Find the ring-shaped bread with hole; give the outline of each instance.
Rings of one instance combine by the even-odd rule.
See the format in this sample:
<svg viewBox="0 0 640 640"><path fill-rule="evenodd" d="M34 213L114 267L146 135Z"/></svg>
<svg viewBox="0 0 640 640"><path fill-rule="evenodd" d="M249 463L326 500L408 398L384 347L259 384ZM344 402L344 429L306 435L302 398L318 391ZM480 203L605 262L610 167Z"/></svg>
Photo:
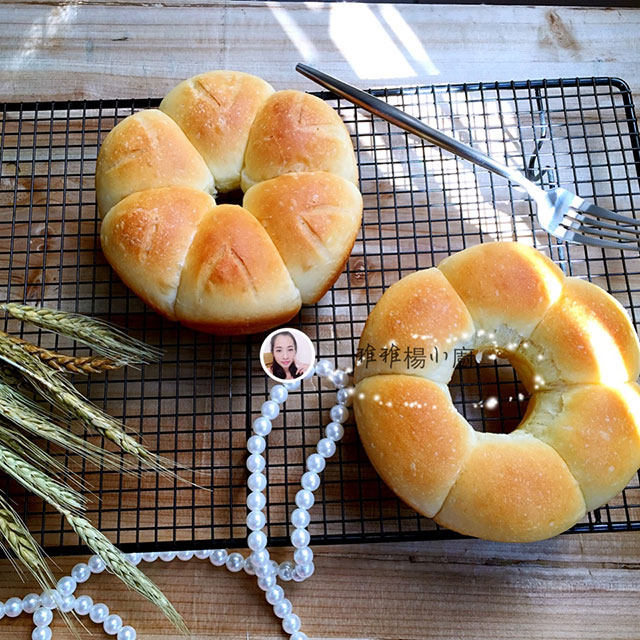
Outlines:
<svg viewBox="0 0 640 640"><path fill-rule="evenodd" d="M620 302L599 287L578 277L568 277L547 257L532 247L516 242L495 242L474 246L448 257L436 267L416 272L389 286L368 317L361 337L355 372L354 410L361 441L374 467L392 490L418 512L459 533L497 541L536 541L562 533L620 492L640 466L640 389L635 382L640 372L640 347L632 324ZM455 354L484 351L509 359L531 396L525 417L511 434L477 433L454 406L448 388L456 363ZM416 353L423 355L418 367Z"/></svg>
<svg viewBox="0 0 640 640"><path fill-rule="evenodd" d="M316 303L339 277L350 254L362 217L362 197L357 187L357 167L349 133L339 115L323 99L298 91L276 91L259 77L236 71L211 71L185 80L167 94L158 108L139 111L119 122L104 139L96 162L96 191L99 214L103 217L100 237L104 255L125 284L160 314L193 328L218 334L256 333L283 323L297 313L303 303ZM215 203L214 195L243 187L243 206Z"/></svg>

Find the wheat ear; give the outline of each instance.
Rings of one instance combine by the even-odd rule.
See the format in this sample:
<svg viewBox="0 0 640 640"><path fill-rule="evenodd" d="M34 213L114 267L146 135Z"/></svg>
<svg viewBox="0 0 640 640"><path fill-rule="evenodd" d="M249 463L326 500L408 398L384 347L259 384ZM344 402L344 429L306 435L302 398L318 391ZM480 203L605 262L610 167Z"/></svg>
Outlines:
<svg viewBox="0 0 640 640"><path fill-rule="evenodd" d="M10 426L0 422L0 442L25 459L30 461L42 471L52 473L59 476L73 476L72 472L37 445ZM0 406L0 414L3 410Z"/></svg>
<svg viewBox="0 0 640 640"><path fill-rule="evenodd" d="M87 441L69 430L60 426L53 421L54 417L43 410L32 400L0 381L0 412L4 417L32 435L41 437L62 447L86 459L96 465L109 469L131 471L135 470L135 465L127 460Z"/></svg>
<svg viewBox="0 0 640 640"><path fill-rule="evenodd" d="M121 552L99 531L84 517L63 511L64 516L82 541L95 553L102 558L109 569L114 574L130 588L136 591L160 609L163 613L175 626L183 634L188 635L189 631L183 619L170 602L153 582L141 571L127 560Z"/></svg>
<svg viewBox="0 0 640 640"><path fill-rule="evenodd" d="M59 510L82 511L86 502L83 496L39 470L0 442L0 469L11 476L26 488Z"/></svg>
<svg viewBox="0 0 640 640"><path fill-rule="evenodd" d="M21 563L35 578L44 591L54 587L55 581L38 545L21 519L2 494L0 494L0 535L4 540L7 546Z"/></svg>
<svg viewBox="0 0 640 640"><path fill-rule="evenodd" d="M116 328L104 322L78 314L49 309L44 307L39 308L13 303L3 303L0 307L13 317L40 327L72 338L85 344L103 356L124 364L141 364L158 361L160 354L159 350L133 338Z"/></svg>
<svg viewBox="0 0 640 640"><path fill-rule="evenodd" d="M71 356L52 351L36 345L1 331L0 333L4 339L8 339L18 344L22 344L26 351L37 357L50 367L59 371L66 371L72 373L84 374L99 373L120 368L123 364L109 358L89 356L81 357Z"/></svg>

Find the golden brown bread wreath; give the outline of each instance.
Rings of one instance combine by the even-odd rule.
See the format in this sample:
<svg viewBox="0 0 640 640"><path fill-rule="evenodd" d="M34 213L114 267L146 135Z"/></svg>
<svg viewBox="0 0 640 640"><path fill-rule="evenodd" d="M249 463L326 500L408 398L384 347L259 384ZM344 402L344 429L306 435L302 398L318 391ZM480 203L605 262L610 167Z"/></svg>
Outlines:
<svg viewBox="0 0 640 640"><path fill-rule="evenodd" d="M105 137L96 162L96 188L98 208L102 217L101 242L104 254L122 280L148 304L168 318L200 330L221 334L254 333L280 324L297 314L302 303L316 303L338 278L352 249L362 217L362 197L357 188L357 168L349 134L338 114L321 99L296 91L276 91L261 78L235 71L213 71L185 80L168 93L158 108L141 111L124 119ZM213 196L242 186L245 191L243 206L217 205Z"/></svg>
<svg viewBox="0 0 640 640"><path fill-rule="evenodd" d="M477 245L446 258L438 267L417 272L390 286L370 314L360 341L360 351L397 347L400 354L418 345L428 356L438 350L440 358L426 358L422 369L403 359L394 364L361 356L356 364L355 416L363 445L379 474L400 497L421 513L458 532L497 541L531 541L547 538L566 530L582 518L586 511L599 507L624 488L640 465L640 388L635 382L640 372L640 344L625 310L612 296L590 282L565 276L549 259L532 248L519 243L497 242ZM444 351L452 355L456 349L492 351L510 359L531 395L526 415L517 429L508 435L476 432L454 407L447 387L455 366L455 358L443 358Z"/></svg>

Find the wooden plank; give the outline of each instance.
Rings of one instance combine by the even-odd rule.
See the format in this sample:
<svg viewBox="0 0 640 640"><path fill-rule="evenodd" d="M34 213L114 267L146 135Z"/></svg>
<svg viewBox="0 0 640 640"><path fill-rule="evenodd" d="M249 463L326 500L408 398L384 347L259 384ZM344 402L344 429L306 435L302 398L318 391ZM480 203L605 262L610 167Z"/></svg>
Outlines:
<svg viewBox="0 0 640 640"><path fill-rule="evenodd" d="M263 76L279 88L312 88L311 83L294 72L295 62L304 61L363 86L505 80L577 76L623 76L637 93L640 83L640 57L638 51L640 11L627 9L410 5L399 4L236 2L229 6L221 2L157 3L107 1L84 3L3 3L0 14L0 100L32 100L161 96L179 80L211 68L237 68Z"/></svg>
<svg viewBox="0 0 640 640"><path fill-rule="evenodd" d="M287 583L286 590L303 622L303 628L312 638L402 640L494 638L498 640L529 638L556 640L636 639L640 616L637 606L639 551L635 534L609 534L598 536L565 536L537 544L509 545L470 540L423 543L321 547L316 548L316 573L307 583ZM204 561L193 560L185 564L177 560L169 565L159 562L143 566L150 577L160 585L185 617L195 640L260 638L283 639L279 625L250 576L233 575ZM92 579L78 591L103 601L137 629L140 639L157 640L178 637L161 615L137 596L133 597L111 576L104 574ZM16 585L13 570L7 562L0 562L0 599L30 592L34 584ZM0 622L0 638L26 637L27 619ZM58 620L53 627L55 640L71 640L73 636ZM61 571L69 572L77 558L57 558ZM289 551L277 550L274 556L280 560L290 557Z"/></svg>

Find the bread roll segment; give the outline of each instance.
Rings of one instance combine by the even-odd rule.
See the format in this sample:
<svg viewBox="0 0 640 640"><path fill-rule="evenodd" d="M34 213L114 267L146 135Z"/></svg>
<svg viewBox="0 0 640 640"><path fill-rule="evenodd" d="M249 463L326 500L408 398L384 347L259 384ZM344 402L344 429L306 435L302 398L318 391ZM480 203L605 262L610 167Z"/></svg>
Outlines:
<svg viewBox="0 0 640 640"><path fill-rule="evenodd" d="M321 298L343 269L352 249L361 222L363 205L361 194L353 184L325 171L287 174L256 184L248 190L244 197L243 206L257 218L270 236L283 259L292 278L299 290L304 304L315 303Z"/></svg>
<svg viewBox="0 0 640 640"><path fill-rule="evenodd" d="M297 313L301 305L300 296L275 246L262 226L247 210L235 205L218 205L202 220L186 257L175 305L176 318L188 327L220 334L233 334L254 333L286 321Z"/></svg>
<svg viewBox="0 0 640 640"><path fill-rule="evenodd" d="M602 385L576 385L534 394L527 407L527 415L519 429L536 437L550 446L563 458L582 490L588 511L597 508L619 493L629 482L640 466L640 388L635 382L613 387Z"/></svg>
<svg viewBox="0 0 640 640"><path fill-rule="evenodd" d="M201 221L215 206L215 200L201 190L178 187L168 187L137 192L125 198L109 210L102 223L100 238L103 252L122 280L149 305L172 320L176 319L174 307L186 256Z"/></svg>
<svg viewBox="0 0 640 640"><path fill-rule="evenodd" d="M538 323L560 295L564 274L552 261L532 247L516 242L492 242L473 246L444 259L438 266L461 298L473 318L476 328L476 347L481 348L490 348L499 344L505 351L514 351L522 339L528 337Z"/></svg>
<svg viewBox="0 0 640 640"><path fill-rule="evenodd" d="M338 114L325 102L319 98L299 91L286 90L277 92L267 99L258 113L251 127L242 172L241 184L244 191L256 183L287 173L318 171L327 171L357 184L357 169L354 150L346 126Z"/></svg>
<svg viewBox="0 0 640 640"><path fill-rule="evenodd" d="M435 520L442 525L464 534L503 542L530 542L554 536L566 530L582 518L586 512L585 503L579 486L563 460L551 447L531 435L514 433L509 435L477 432L477 441Z"/></svg>
<svg viewBox="0 0 640 640"><path fill-rule="evenodd" d="M159 109L171 117L180 127L205 161L215 180L216 188L223 192L240 188L240 175L249 134L249 129L261 105L274 91L270 84L255 76L237 71L226 71L218 70L197 75L182 82L169 92L161 102Z"/></svg>
<svg viewBox="0 0 640 640"><path fill-rule="evenodd" d="M400 375L378 375L367 378L360 383L354 396L354 410L362 442L372 463L388 486L419 512L431 517L437 513L454 483L476 440L476 432L453 407L447 387L419 377Z"/></svg>
<svg viewBox="0 0 640 640"><path fill-rule="evenodd" d="M359 345L360 353L369 345L415 344L418 337L428 337L431 345L441 345L445 336L464 336L463 346L478 350L491 349L509 358L532 395L522 424L511 434L474 433L460 456L460 424L466 421L458 415L444 386L450 381L455 363L430 363L420 370L403 367L387 372L381 362L356 363L354 409L360 437L376 469L398 495L424 515L433 516L438 523L462 533L498 541L535 541L555 535L574 525L589 510L601 506L624 488L640 465L640 388L635 381L640 371L640 344L624 308L609 294L592 283L572 277L566 279L550 260L530 247L508 242L496 242L469 248L444 260L438 268L415 272L388 288L369 315ZM442 462L456 458L456 475ZM436 397L439 388L441 397L430 405L424 398ZM442 507L434 514L439 499Z"/></svg>
<svg viewBox="0 0 640 640"><path fill-rule="evenodd" d="M202 158L175 122L159 110L151 109L138 112L124 119L111 130L103 142L98 155L96 166L96 190L99 212L103 216L117 203L130 194L148 189L172 186L187 187L198 189L210 194L214 193L214 183L212 175Z"/></svg>
<svg viewBox="0 0 640 640"><path fill-rule="evenodd" d="M359 344L359 357L356 361L354 377L357 382L369 376L379 374L411 374L447 384L456 365L456 358L474 345L475 330L470 314L458 295L440 270L432 268L410 274L389 287L368 316ZM393 360L392 352L396 354L398 360Z"/></svg>
<svg viewBox="0 0 640 640"><path fill-rule="evenodd" d="M541 388L557 384L595 383L616 384L637 379L640 372L640 346L637 335L625 310L615 298L593 283L569 276L564 282L561 295L532 333L529 339L519 346L517 355L530 365L522 370L527 379L534 370L539 378L537 385Z"/></svg>

